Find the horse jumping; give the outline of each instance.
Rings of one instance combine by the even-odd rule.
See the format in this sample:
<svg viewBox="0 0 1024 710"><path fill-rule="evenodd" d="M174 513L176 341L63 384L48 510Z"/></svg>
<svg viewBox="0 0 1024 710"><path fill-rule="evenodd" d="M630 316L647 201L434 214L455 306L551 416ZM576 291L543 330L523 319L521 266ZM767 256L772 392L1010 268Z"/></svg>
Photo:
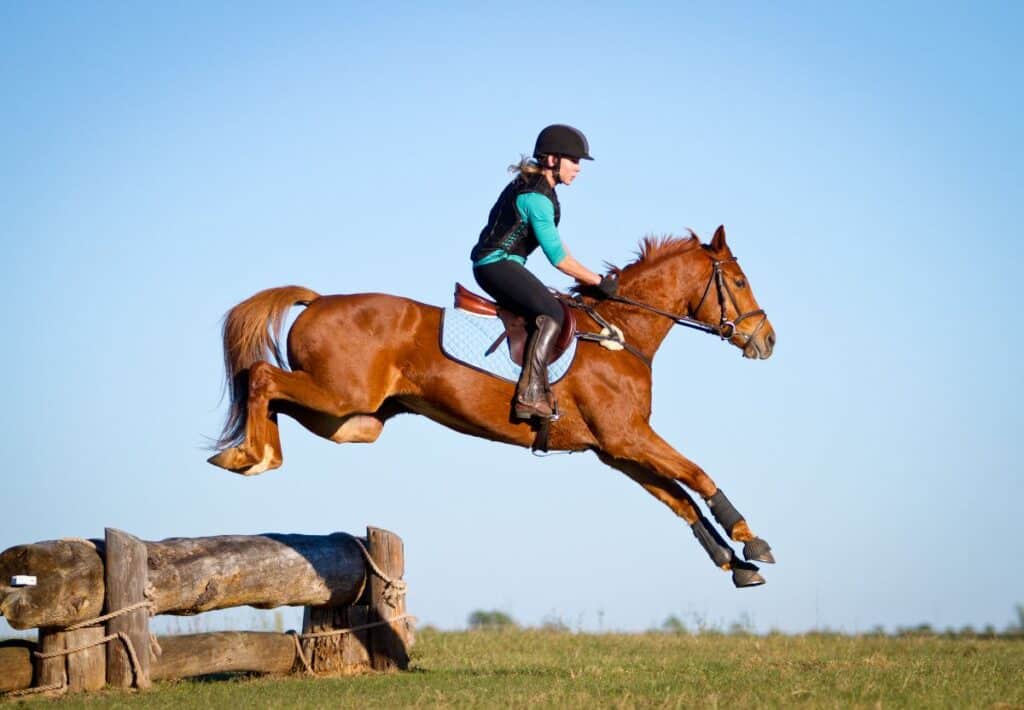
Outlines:
<svg viewBox="0 0 1024 710"><path fill-rule="evenodd" d="M418 413L461 433L525 447L531 446L537 434L531 424L512 418L511 405L513 385L450 360L441 350L438 339L442 309L397 296L382 294L321 295L299 286L263 290L230 310L224 321L224 357L232 407L210 463L242 475L253 475L281 466L283 460L277 421L278 414L290 415L313 433L338 443L375 441L390 418L401 413ZM618 325L632 352L616 352L594 345L580 345L572 368L553 388L561 418L550 426L549 448L564 451L593 451L604 463L626 474L687 522L715 564L730 572L736 587L764 584L753 561L775 562L769 545L757 535L704 470L671 447L650 427L652 375L650 362L675 321L699 323L740 349L745 358L769 358L776 336L726 241L725 229L719 226L709 244L703 245L696 236L643 239L638 258L620 271L619 297L603 301L579 299L603 320ZM744 562L703 515L683 486L699 493L731 540L743 543ZM279 345L286 314L293 305L306 305L287 335L287 363ZM595 334L601 328L582 315L578 326L582 334Z"/></svg>

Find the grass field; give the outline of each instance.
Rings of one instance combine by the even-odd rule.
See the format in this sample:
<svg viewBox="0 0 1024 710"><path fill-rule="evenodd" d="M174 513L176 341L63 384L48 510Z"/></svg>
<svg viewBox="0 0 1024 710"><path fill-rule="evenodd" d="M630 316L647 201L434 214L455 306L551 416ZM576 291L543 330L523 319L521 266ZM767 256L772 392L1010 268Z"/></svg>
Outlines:
<svg viewBox="0 0 1024 710"><path fill-rule="evenodd" d="M416 707L766 707L947 707L1024 708L1024 641L1001 639L950 639L934 636L908 637L816 635L792 636L755 636L712 634L586 634L537 630L441 632L428 629L418 634L410 673L329 679L225 677L161 683L146 693L108 691L58 700L63 707L342 707L375 708Z"/></svg>

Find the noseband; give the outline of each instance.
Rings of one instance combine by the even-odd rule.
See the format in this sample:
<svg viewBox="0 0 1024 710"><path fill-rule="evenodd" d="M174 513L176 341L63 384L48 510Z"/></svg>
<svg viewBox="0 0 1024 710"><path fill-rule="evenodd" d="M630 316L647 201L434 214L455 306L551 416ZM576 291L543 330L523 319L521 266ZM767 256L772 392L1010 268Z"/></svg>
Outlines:
<svg viewBox="0 0 1024 710"><path fill-rule="evenodd" d="M712 259L713 270L700 301L693 312L698 312L709 294L712 281L716 284L720 313L720 320L716 333L723 339L730 339L736 332L736 326L744 320L748 318L760 315L762 319L751 334L740 334L745 336L744 345L750 342L763 326L767 318L763 309L758 309L741 313L738 303L725 278L722 265L726 263L737 263L737 257L731 257L727 259ZM725 305L727 296L734 310L739 315L733 320L727 319Z"/></svg>

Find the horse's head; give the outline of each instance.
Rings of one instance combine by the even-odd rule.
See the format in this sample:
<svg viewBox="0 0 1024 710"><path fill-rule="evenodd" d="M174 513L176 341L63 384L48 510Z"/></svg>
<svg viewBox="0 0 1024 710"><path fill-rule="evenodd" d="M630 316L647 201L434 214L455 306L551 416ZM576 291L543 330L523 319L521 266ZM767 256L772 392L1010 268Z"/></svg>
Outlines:
<svg viewBox="0 0 1024 710"><path fill-rule="evenodd" d="M759 306L745 275L728 246L724 226L719 226L709 244L702 247L704 253L710 260L707 270L707 283L701 290L695 302L691 302L690 311L694 318L718 327L722 338L742 349L745 358L767 359L772 353L776 339L774 330L763 310Z"/></svg>
<svg viewBox="0 0 1024 710"><path fill-rule="evenodd" d="M614 269L620 276L619 294L608 299L614 305L642 320L629 335L650 358L674 322L718 335L741 349L745 358L767 359L772 353L776 338L773 328L755 298L744 274L727 244L724 227L719 226L709 244L704 245L691 229L688 237L647 237L642 241L638 259L622 269Z"/></svg>

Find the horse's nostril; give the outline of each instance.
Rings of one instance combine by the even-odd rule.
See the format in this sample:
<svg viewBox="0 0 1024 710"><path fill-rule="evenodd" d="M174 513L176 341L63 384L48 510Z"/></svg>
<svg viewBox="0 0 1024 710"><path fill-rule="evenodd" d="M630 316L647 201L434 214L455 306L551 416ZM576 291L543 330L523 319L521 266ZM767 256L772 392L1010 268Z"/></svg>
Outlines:
<svg viewBox="0 0 1024 710"><path fill-rule="evenodd" d="M767 342L770 347L774 347L776 341L776 337L774 333L770 333L766 338Z"/></svg>

